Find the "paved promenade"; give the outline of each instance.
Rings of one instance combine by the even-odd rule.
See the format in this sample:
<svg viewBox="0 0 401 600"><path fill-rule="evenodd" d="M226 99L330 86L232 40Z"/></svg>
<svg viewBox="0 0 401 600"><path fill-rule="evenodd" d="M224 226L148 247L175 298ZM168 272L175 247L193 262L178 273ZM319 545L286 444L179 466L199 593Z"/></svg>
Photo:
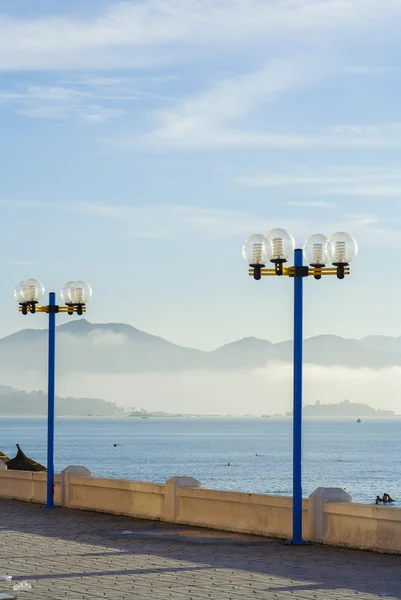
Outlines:
<svg viewBox="0 0 401 600"><path fill-rule="evenodd" d="M311 545L303 547L285 546L284 542L155 523L102 514L61 509L47 510L39 506L0 499L0 574L13 575L13 582L0 582L0 592L8 592L26 600L90 599L201 600L303 599L340 600L352 599L367 600L385 598L401 599L401 556L391 556ZM21 580L29 581L33 589L12 593L12 585Z"/></svg>

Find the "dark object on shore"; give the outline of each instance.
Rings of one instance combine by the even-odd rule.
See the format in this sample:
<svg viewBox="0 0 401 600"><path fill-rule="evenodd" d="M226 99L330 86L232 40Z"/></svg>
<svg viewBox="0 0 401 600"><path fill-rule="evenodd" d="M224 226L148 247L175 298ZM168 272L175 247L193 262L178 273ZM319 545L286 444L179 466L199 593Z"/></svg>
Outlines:
<svg viewBox="0 0 401 600"><path fill-rule="evenodd" d="M10 459L2 452L0 450L0 461L1 461L6 464L8 463Z"/></svg>
<svg viewBox="0 0 401 600"><path fill-rule="evenodd" d="M35 461L26 456L21 449L19 444L16 444L18 451L15 457L9 460L7 464L8 470L33 471L38 472L43 471L47 471L46 467Z"/></svg>

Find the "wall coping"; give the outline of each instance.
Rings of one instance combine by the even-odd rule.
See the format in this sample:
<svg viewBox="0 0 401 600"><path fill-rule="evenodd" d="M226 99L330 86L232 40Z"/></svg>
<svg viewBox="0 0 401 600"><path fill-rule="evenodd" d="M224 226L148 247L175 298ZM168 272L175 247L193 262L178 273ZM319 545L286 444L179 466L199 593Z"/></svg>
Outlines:
<svg viewBox="0 0 401 600"><path fill-rule="evenodd" d="M369 518L391 521L401 521L401 508L376 505L368 505L360 503L339 503L329 502L324 504L324 512L327 514L334 514L354 517Z"/></svg>

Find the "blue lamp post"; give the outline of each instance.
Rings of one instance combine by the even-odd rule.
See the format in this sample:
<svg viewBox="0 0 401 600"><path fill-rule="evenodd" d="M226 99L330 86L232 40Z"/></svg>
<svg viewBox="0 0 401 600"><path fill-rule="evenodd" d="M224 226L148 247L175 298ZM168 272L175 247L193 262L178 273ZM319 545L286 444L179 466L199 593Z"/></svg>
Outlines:
<svg viewBox="0 0 401 600"><path fill-rule="evenodd" d="M15 297L19 304L19 311L24 315L42 312L49 314L48 339L48 409L47 432L47 497L45 508L54 508L54 440L55 418L55 353L56 331L56 313L62 313L82 315L86 310L86 305L92 294L91 287L84 281L67 282L63 287L61 293L62 300L66 303L63 307L56 304L56 293L50 291L48 305L43 306L39 304L45 293L43 284L39 280L31 279L22 282L17 285L14 292Z"/></svg>
<svg viewBox="0 0 401 600"><path fill-rule="evenodd" d="M323 234L312 235L305 244L303 249L295 249L295 241L290 233L282 229L273 229L264 236L257 234L247 239L242 249L243 256L250 268L249 274L256 280L270 276L286 276L294 278L294 328L293 351L293 503L292 544L299 545L304 543L302 536L302 398L303 376L303 278L312 276L319 281L322 276L335 275L340 280L349 274L349 264L356 256L358 249L357 243L353 237L343 232L334 233L328 240ZM286 263L294 252L294 265L288 267ZM274 268L265 268L269 262L274 264ZM309 266L304 266L303 261L304 256ZM333 266L325 267L330 262Z"/></svg>

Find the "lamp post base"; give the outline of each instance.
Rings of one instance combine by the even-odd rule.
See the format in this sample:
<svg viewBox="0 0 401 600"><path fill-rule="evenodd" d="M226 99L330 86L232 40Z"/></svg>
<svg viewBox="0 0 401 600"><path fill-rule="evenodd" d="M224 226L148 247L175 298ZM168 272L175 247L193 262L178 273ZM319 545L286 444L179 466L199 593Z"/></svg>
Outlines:
<svg viewBox="0 0 401 600"><path fill-rule="evenodd" d="M299 540L295 539L290 539L292 540L286 540L285 543L287 545L293 545L302 546L309 545L310 543L304 540L300 539Z"/></svg>

